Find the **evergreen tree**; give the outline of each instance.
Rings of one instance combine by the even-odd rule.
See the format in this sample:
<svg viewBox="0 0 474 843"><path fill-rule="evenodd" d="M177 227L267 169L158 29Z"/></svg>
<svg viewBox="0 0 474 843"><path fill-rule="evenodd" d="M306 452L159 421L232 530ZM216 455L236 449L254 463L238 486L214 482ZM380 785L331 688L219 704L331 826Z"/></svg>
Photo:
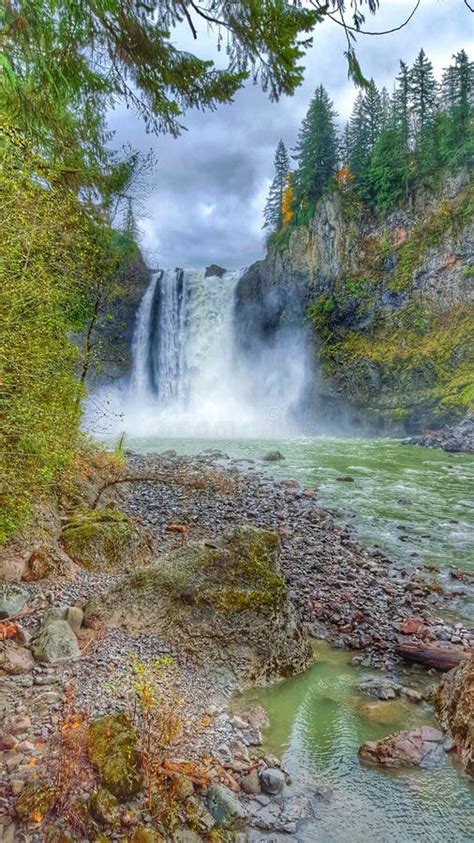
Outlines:
<svg viewBox="0 0 474 843"><path fill-rule="evenodd" d="M407 64L400 60L400 70L396 80L396 85L393 100L393 112L396 127L400 130L404 145L408 149L410 138L410 73Z"/></svg>
<svg viewBox="0 0 474 843"><path fill-rule="evenodd" d="M280 140L277 147L274 160L274 165L275 175L271 184L264 212L264 227L270 227L276 231L281 227L283 220L283 202L286 189L288 185L288 179L290 168L290 163L288 153L284 143Z"/></svg>
<svg viewBox="0 0 474 843"><path fill-rule="evenodd" d="M365 91L357 96L349 124L349 167L356 180L357 191L364 200L371 201L370 176L369 172L370 166L371 153L378 138L383 124L383 112L382 97L372 79L369 85Z"/></svg>
<svg viewBox="0 0 474 843"><path fill-rule="evenodd" d="M329 182L336 172L338 161L338 142L335 124L336 114L331 101L324 87L320 85L316 90L299 132L294 158L298 163L298 169L295 174L295 202L297 207L306 200L317 201L323 194Z"/></svg>
<svg viewBox="0 0 474 843"><path fill-rule="evenodd" d="M425 54L423 49L421 49L409 73L410 110L414 121L415 131L417 136L422 135L429 126L433 122L436 111L437 101L437 85L433 70L432 64Z"/></svg>
<svg viewBox="0 0 474 843"><path fill-rule="evenodd" d="M472 120L474 100L474 63L470 61L465 51L462 50L454 56L454 64L444 70L442 80L442 90L443 102L448 116L447 135L448 157L457 160L468 160L473 153L473 141Z"/></svg>

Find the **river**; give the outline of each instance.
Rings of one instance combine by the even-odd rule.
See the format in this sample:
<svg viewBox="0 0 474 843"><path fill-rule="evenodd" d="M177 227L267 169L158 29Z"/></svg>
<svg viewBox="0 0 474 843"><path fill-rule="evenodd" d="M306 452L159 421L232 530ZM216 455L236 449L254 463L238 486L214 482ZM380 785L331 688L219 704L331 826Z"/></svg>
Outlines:
<svg viewBox="0 0 474 843"><path fill-rule="evenodd" d="M316 643L316 663L303 675L264 689L255 689L236 702L240 708L256 702L266 707L272 723L265 736L266 748L282 758L293 779L292 791L304 800L308 797L314 819L305 821L294 839L335 843L376 843L455 843L474 839L471 786L449 754L437 769L389 773L360 766L356 752L362 741L378 739L399 729L433 722L430 706L401 701L373 702L358 692L358 685L368 672L351 664L351 654ZM317 490L319 503L337 509L339 520L349 523L366 546L378 546L395 560L418 566L428 564L439 571L441 580L449 583L449 568L473 570L473 502L474 460L464 455L452 455L387 439L312 438L217 440L126 437L125 447L142 452L173 450L181 454L194 454L213 447L241 460L242 470L268 472L277 479L291 478ZM406 668L402 670L400 679L422 689L434 681L425 673ZM456 605L457 617L473 617L467 588ZM263 454L277 448L285 458L277 462L264 462ZM260 831L253 840L265 839Z"/></svg>

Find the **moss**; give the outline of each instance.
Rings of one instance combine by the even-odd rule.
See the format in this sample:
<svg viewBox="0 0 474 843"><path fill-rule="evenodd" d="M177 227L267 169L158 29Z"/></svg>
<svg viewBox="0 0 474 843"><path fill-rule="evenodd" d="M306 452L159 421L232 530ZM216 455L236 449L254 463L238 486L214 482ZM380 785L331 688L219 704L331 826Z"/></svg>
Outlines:
<svg viewBox="0 0 474 843"><path fill-rule="evenodd" d="M35 822L39 823L53 806L55 797L53 788L41 782L33 782L26 785L18 797L15 804L15 811L20 820L25 823Z"/></svg>
<svg viewBox="0 0 474 843"><path fill-rule="evenodd" d="M129 843L165 843L165 839L163 836L153 829L144 827L138 827L129 839Z"/></svg>
<svg viewBox="0 0 474 843"><path fill-rule="evenodd" d="M250 527L242 527L231 537L211 548L203 544L191 546L163 561L158 572L155 568L136 570L132 576L132 587L166 590L176 603L201 607L208 605L223 613L241 612L249 609L256 611L265 607L276 607L286 596L285 583L278 573L276 560L278 545L278 536L273 532Z"/></svg>
<svg viewBox="0 0 474 843"><path fill-rule="evenodd" d="M93 793L89 801L89 808L91 813L95 820L105 825L111 825L115 823L117 819L118 800L110 791L105 788L101 787Z"/></svg>
<svg viewBox="0 0 474 843"><path fill-rule="evenodd" d="M125 713L120 713L116 715L108 715L93 722L89 728L88 737L88 747L90 759L97 769L103 785L120 801L125 801L135 796L142 788L141 762L137 734Z"/></svg>
<svg viewBox="0 0 474 843"><path fill-rule="evenodd" d="M141 542L139 533L133 523L125 514L113 509L100 509L98 510L84 510L71 519L64 528L61 535L61 542L67 554L77 563L89 570L108 568L112 569L122 564L126 564L131 561L137 562L137 553L140 560L145 549Z"/></svg>

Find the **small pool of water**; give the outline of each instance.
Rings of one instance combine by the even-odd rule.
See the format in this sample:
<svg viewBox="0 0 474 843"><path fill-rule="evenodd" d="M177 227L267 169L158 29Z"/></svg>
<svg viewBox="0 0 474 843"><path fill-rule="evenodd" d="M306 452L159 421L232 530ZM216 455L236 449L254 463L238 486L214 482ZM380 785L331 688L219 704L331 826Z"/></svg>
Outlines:
<svg viewBox="0 0 474 843"><path fill-rule="evenodd" d="M395 731L433 723L429 707L400 700L378 702L358 693L358 685L368 673L350 665L350 654L332 649L322 643L317 643L317 662L303 675L263 689L253 689L238 700L238 709L243 710L253 704L263 705L270 717L271 725L265 734L265 749L283 759L292 779L292 792L310 798L313 817L302 825L297 838L304 841L371 843L454 843L474 840L471 784L454 764L451 756L445 756L439 768L423 770L413 769L395 773L368 768L359 764L357 750L364 741L379 739ZM426 677L411 670L403 680L426 685Z"/></svg>

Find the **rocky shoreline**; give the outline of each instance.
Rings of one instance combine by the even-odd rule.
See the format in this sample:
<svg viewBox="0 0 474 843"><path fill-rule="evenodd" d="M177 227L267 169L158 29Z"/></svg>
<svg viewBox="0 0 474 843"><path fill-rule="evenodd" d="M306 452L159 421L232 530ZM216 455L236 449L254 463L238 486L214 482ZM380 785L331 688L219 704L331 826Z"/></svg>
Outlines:
<svg viewBox="0 0 474 843"><path fill-rule="evenodd" d="M106 603L108 594L120 595L134 573L127 565L117 570L74 568L65 577L43 578L4 587L3 597L16 592L20 643L13 643L28 661L16 672L4 670L0 678L2 697L1 751L4 771L0 793L0 821L5 840L67 841L67 836L46 836L43 829L19 823L17 801L50 761L52 745L62 722L64 702L71 687L75 688L75 706L94 722L133 706L135 677L130 669L130 653L143 665L157 659L173 660L166 690L180 700L184 723L178 754L198 763L203 756L213 759L207 798L188 793L200 818L196 830L187 827L185 818L171 839L186 841L205 839L217 822L221 828L246 826L251 839L251 828L293 835L302 814L293 794L285 796L287 779L277 759L266 756L261 748L265 714L259 710L237 717L228 713L228 701L256 678L254 667L245 674L246 660L253 658L267 615L268 574L262 592L258 582L244 585L266 605L261 618L254 616L254 634L237 630L236 639L245 640L245 646L234 651L235 670L224 669L215 659L203 659L181 639L161 635L141 617L138 628L126 623L135 613L120 596L120 623L108 620L98 627L88 620L88 605ZM440 615L459 594L459 581L453 580L453 591L439 587L430 570L393 563L377 550L364 550L349 529L337 523L335 513L318 506L317 493L292 481L273 482L249 461L233 460L221 452L211 450L195 457L179 457L172 452L158 455L127 454L127 474L139 477L186 475L214 477L213 485L195 487L147 479L120 486L120 507L142 538L126 539L144 555L149 542L149 555L161 558L186 555L189 547L219 548L223 536L234 536L242 526L260 536L262 530L279 538L279 561L270 581L277 588L278 612L287 613L285 600L296 614L288 630L301 625L306 637L323 639L336 647L354 651L353 663L386 671L393 677L400 659L395 650L399 641L426 646L437 642L469 657L474 643L473 635L462 624L448 625ZM110 836L82 835L81 839L153 841L153 821L139 797L118 816ZM34 661L31 651L38 657L38 640L51 647L52 630L66 632L72 647L64 658ZM179 592L196 623L202 620L194 586ZM95 794L95 781L83 785L79 797L87 805ZM304 667L303 643L293 658L297 671ZM150 836L135 836L139 820ZM78 524L69 518L61 536ZM267 665L272 646L257 662ZM121 519L111 515L109 522L115 530ZM280 662L275 675L285 675ZM123 821L131 815L129 831ZM120 547L114 546L115 557L120 557ZM2 643L4 654L10 642Z"/></svg>
<svg viewBox="0 0 474 843"><path fill-rule="evenodd" d="M419 435L408 440L408 444L415 444L427 447L440 448L449 453L459 453L474 454L474 414L469 412L460 422L454 425L444 427L438 430L428 430Z"/></svg>

